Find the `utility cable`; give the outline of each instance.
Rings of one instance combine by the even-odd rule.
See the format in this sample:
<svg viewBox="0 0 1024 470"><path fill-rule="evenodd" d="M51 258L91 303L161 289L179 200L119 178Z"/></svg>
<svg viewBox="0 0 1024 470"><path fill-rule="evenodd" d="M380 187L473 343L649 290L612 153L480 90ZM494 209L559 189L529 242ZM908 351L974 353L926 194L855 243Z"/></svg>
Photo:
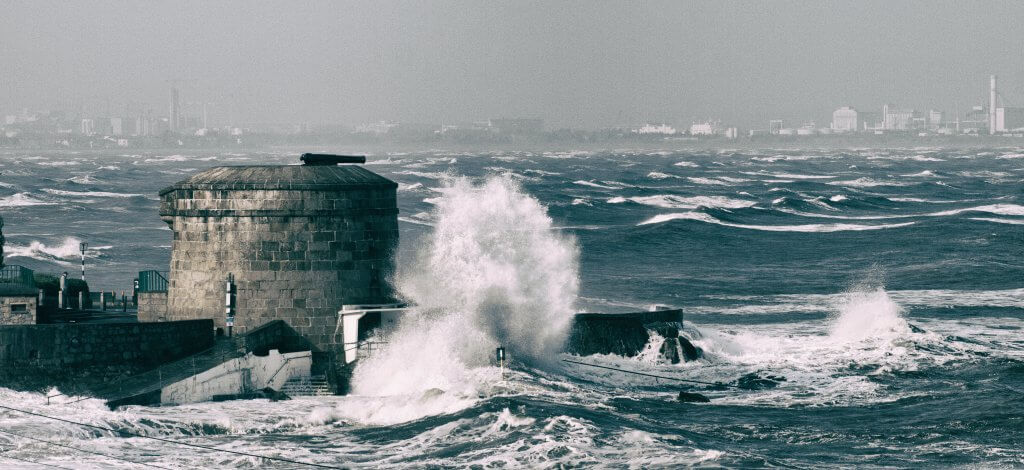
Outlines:
<svg viewBox="0 0 1024 470"><path fill-rule="evenodd" d="M0 405L0 409L4 409L52 420L105 431L116 433L127 436L149 439L183 446L232 454L237 455L312 467L334 469L340 469L345 468L329 465L300 461L279 457L268 456L224 449L210 446L179 441L153 436L149 436L128 431L114 429L110 428L46 415L34 412L11 407L4 405Z"/></svg>
<svg viewBox="0 0 1024 470"><path fill-rule="evenodd" d="M716 382L715 383L672 377L657 375L605 366L570 360L568 359L561 359L565 362L587 366L611 370L648 377L682 382L693 383L717 387L727 387L746 390L746 388L740 386Z"/></svg>
<svg viewBox="0 0 1024 470"><path fill-rule="evenodd" d="M0 429L0 432L31 440L49 444L55 446L62 447L82 452L101 456L134 464L166 470L171 470L164 467L143 462L136 461L125 458L80 448L69 445L63 444L42 439L24 435L6 430Z"/></svg>

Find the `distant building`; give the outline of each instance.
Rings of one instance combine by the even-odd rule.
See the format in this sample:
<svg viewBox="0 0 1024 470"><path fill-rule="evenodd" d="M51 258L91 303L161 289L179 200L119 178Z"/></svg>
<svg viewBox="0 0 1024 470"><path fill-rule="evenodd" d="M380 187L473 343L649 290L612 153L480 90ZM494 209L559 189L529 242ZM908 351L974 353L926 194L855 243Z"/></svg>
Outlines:
<svg viewBox="0 0 1024 470"><path fill-rule="evenodd" d="M888 130L908 130L912 128L915 111L911 109L899 109L889 104L883 105L883 129Z"/></svg>
<svg viewBox="0 0 1024 470"><path fill-rule="evenodd" d="M638 128L631 130L632 133L643 135L657 134L666 135L673 135L677 133L677 131L674 127L664 124L646 124Z"/></svg>
<svg viewBox="0 0 1024 470"><path fill-rule="evenodd" d="M95 125L94 120L90 119L82 119L81 124L80 131L81 129L81 134L86 135L95 135Z"/></svg>
<svg viewBox="0 0 1024 470"><path fill-rule="evenodd" d="M168 123L170 132L179 132L179 127L181 122L180 111L180 105L179 92L176 87L172 87L170 91L169 106L169 115Z"/></svg>
<svg viewBox="0 0 1024 470"><path fill-rule="evenodd" d="M725 129L725 133L724 134L727 139L737 139L738 137L738 129L735 127L730 127Z"/></svg>
<svg viewBox="0 0 1024 470"><path fill-rule="evenodd" d="M377 122L360 125L355 128L355 133L372 134L380 135L387 134L392 129L398 126L398 122L382 120Z"/></svg>
<svg viewBox="0 0 1024 470"><path fill-rule="evenodd" d="M123 123L122 118L110 118L111 134L117 136L124 135Z"/></svg>
<svg viewBox="0 0 1024 470"><path fill-rule="evenodd" d="M935 110L930 110L928 116L928 127L933 130L935 130L941 127L945 124L944 119L944 112Z"/></svg>
<svg viewBox="0 0 1024 470"><path fill-rule="evenodd" d="M858 115L860 130L865 131L875 130L881 128L881 114L877 112L866 112L860 111Z"/></svg>
<svg viewBox="0 0 1024 470"><path fill-rule="evenodd" d="M525 119L517 118L515 119L503 118L497 119L490 119L487 124L493 131L504 134L530 135L535 134L541 134L544 130L544 121L541 119Z"/></svg>
<svg viewBox="0 0 1024 470"><path fill-rule="evenodd" d="M1022 128L1024 128L1024 108L1016 107L1002 107L996 109L996 132L1006 132Z"/></svg>
<svg viewBox="0 0 1024 470"><path fill-rule="evenodd" d="M705 122L692 124L689 129L689 134L697 136L703 135L706 136L715 135L723 132L720 121L707 121Z"/></svg>
<svg viewBox="0 0 1024 470"><path fill-rule="evenodd" d="M783 121L780 119L769 120L769 127L768 132L772 135L776 135L780 134L783 127Z"/></svg>
<svg viewBox="0 0 1024 470"><path fill-rule="evenodd" d="M989 114L986 107L978 105L980 106L973 106L971 110L968 111L964 119L960 121L960 128L963 133L979 133L988 132L989 118Z"/></svg>
<svg viewBox="0 0 1024 470"><path fill-rule="evenodd" d="M858 117L859 117L858 113L855 109L848 107L841 107L833 112L831 129L838 132L854 132L860 129Z"/></svg>

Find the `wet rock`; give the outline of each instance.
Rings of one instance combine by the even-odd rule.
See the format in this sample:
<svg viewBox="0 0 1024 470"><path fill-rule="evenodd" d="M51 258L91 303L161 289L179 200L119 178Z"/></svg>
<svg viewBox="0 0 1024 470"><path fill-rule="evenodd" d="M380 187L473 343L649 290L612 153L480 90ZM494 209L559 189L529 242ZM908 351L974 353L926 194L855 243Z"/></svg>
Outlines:
<svg viewBox="0 0 1024 470"><path fill-rule="evenodd" d="M687 361L694 361L703 357L703 351L695 346L685 337L678 337L678 343L682 352L683 358Z"/></svg>
<svg viewBox="0 0 1024 470"><path fill-rule="evenodd" d="M780 382L786 381L785 377L777 376L767 376L763 378L754 373L750 373L737 380L737 387L748 390L758 390L769 389L777 387Z"/></svg>
<svg viewBox="0 0 1024 470"><path fill-rule="evenodd" d="M711 399L701 394L692 392L680 391L677 398L678 402L695 403L709 403Z"/></svg>
<svg viewBox="0 0 1024 470"><path fill-rule="evenodd" d="M661 347L660 352L661 356L671 363L673 364L677 364L681 361L679 352L680 348L679 338L667 338Z"/></svg>
<svg viewBox="0 0 1024 470"><path fill-rule="evenodd" d="M271 401L280 401L291 400L290 396L285 393L281 391L277 391L270 387L263 388L263 395Z"/></svg>
<svg viewBox="0 0 1024 470"><path fill-rule="evenodd" d="M914 325L915 324L908 323L908 325L910 329L913 333L925 333L927 332L923 329Z"/></svg>

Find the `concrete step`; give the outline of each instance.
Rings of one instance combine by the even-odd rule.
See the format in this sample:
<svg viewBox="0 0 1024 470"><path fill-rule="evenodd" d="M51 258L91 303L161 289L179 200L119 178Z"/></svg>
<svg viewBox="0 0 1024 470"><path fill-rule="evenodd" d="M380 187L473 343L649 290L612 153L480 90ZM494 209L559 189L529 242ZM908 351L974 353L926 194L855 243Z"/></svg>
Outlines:
<svg viewBox="0 0 1024 470"><path fill-rule="evenodd" d="M327 379L322 375L307 377L296 377L288 380L280 390L290 396L328 396L332 395Z"/></svg>

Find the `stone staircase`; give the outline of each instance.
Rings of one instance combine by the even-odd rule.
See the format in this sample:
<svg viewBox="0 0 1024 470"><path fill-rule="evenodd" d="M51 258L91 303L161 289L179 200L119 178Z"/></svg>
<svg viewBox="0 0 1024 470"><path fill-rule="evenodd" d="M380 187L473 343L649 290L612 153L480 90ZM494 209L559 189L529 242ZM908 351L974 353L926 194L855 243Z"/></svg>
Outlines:
<svg viewBox="0 0 1024 470"><path fill-rule="evenodd" d="M325 375L315 375L310 377L294 377L288 380L283 386L281 391L290 396L331 396L332 394Z"/></svg>

